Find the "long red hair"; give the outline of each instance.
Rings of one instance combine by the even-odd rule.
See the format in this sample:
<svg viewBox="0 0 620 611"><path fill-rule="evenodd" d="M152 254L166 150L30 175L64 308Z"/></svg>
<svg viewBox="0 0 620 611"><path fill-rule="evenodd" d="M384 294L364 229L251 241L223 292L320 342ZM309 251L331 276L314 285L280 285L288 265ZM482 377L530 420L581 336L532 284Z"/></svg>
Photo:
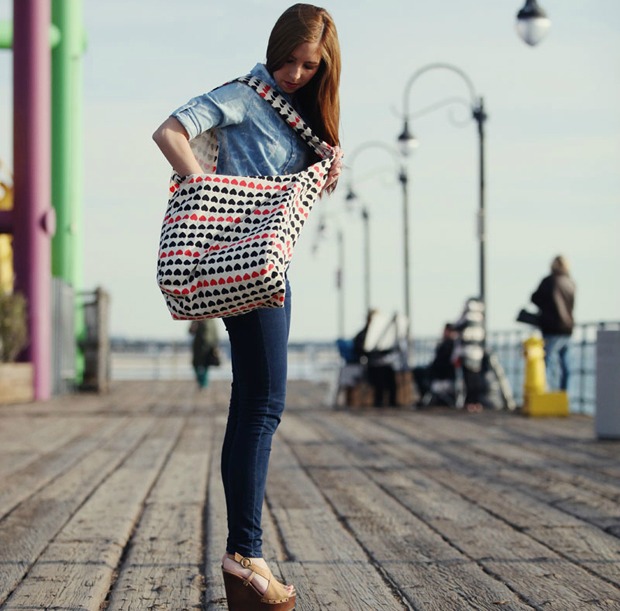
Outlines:
<svg viewBox="0 0 620 611"><path fill-rule="evenodd" d="M296 93L296 98L303 112L316 134L330 145L335 146L340 144L339 135L340 107L339 86L341 70L341 61L340 48L336 28L332 17L325 9L311 5L299 3L292 6L282 14L272 29L268 43L266 67L271 74L280 69L299 45L308 42L319 42L321 47L321 63L317 72L308 84Z"/></svg>

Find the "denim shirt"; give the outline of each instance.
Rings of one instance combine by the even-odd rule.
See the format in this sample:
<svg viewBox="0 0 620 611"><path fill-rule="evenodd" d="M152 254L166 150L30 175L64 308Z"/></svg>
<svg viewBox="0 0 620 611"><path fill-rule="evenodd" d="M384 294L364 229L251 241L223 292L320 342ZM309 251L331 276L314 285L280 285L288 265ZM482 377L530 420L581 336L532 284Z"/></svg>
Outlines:
<svg viewBox="0 0 620 611"><path fill-rule="evenodd" d="M219 147L217 173L230 175L265 176L286 174L301 171L312 162L312 151L286 123L275 109L247 85L237 82L232 82L214 90L196 97L176 110L172 114L183 126L191 139L210 129L214 129ZM280 90L263 64L257 64L250 73L275 88L291 103L291 98Z"/></svg>

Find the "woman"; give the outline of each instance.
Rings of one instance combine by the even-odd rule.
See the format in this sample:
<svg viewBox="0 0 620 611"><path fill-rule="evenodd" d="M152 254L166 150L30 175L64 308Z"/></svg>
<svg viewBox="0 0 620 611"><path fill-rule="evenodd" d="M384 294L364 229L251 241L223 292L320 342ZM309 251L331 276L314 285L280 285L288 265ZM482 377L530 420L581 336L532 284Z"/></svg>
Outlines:
<svg viewBox="0 0 620 611"><path fill-rule="evenodd" d="M275 580L262 556L261 515L272 437L280 421L285 404L287 349L291 307L291 292L287 281L285 308L260 309L224 320L230 338L233 376L229 414L223 446L221 467L227 505L228 535L222 566L230 611L257 610L286 611L295 607L296 595L293 586L284 586ZM215 129L219 146L217 173L233 175L274 175L298 172L313 163L314 155L271 106L243 83L233 82L193 99L177 110L158 128L153 137L174 170L181 176L203 172L189 145L189 140L209 129ZM296 4L285 11L275 24L268 42L266 64L258 64L250 73L278 90L297 110L320 138L337 149L336 159L330 170L325 188L333 190L341 170L341 154L339 147L339 85L341 62L337 32L332 18L324 9L306 4Z"/></svg>
<svg viewBox="0 0 620 611"><path fill-rule="evenodd" d="M531 301L540 308L540 328L543 335L545 351L545 366L547 374L547 382L549 387L567 391L570 376L569 359L570 340L574 326L574 319L573 314L575 299L576 285L570 274L568 261L563 255L557 255L551 263L551 273L543 279L531 297ZM552 376L554 363L556 359L559 364L559 376Z"/></svg>

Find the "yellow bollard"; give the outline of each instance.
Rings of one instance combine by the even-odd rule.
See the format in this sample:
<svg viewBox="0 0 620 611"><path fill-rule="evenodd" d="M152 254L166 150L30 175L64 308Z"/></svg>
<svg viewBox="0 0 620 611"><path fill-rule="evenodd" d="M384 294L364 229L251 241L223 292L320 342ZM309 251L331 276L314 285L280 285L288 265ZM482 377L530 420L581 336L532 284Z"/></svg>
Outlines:
<svg viewBox="0 0 620 611"><path fill-rule="evenodd" d="M563 391L551 392L546 391L546 380L544 342L541 337L533 336L523 342L525 360L523 394L523 413L529 416L568 416L569 412L568 397L567 393Z"/></svg>
<svg viewBox="0 0 620 611"><path fill-rule="evenodd" d="M524 355L525 359L523 394L525 402L530 395L545 393L546 388L546 377L544 357L544 342L541 337L531 336L523 342Z"/></svg>

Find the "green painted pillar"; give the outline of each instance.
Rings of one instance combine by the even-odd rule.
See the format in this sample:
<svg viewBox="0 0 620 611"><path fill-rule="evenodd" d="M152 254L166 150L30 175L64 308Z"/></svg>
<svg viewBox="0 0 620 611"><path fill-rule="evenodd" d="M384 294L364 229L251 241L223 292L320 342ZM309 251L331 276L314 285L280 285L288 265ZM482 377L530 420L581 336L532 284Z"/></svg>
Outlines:
<svg viewBox="0 0 620 611"><path fill-rule="evenodd" d="M52 202L56 212L57 230L52 243L52 274L72 287L75 295L76 338L79 342L85 332L82 308L77 294L82 290L83 265L82 206L83 183L82 116L82 57L84 49L84 36L82 0L52 0L52 23L60 31L60 39L53 49L52 56ZM77 371L79 381L83 370L81 353L78 353Z"/></svg>

